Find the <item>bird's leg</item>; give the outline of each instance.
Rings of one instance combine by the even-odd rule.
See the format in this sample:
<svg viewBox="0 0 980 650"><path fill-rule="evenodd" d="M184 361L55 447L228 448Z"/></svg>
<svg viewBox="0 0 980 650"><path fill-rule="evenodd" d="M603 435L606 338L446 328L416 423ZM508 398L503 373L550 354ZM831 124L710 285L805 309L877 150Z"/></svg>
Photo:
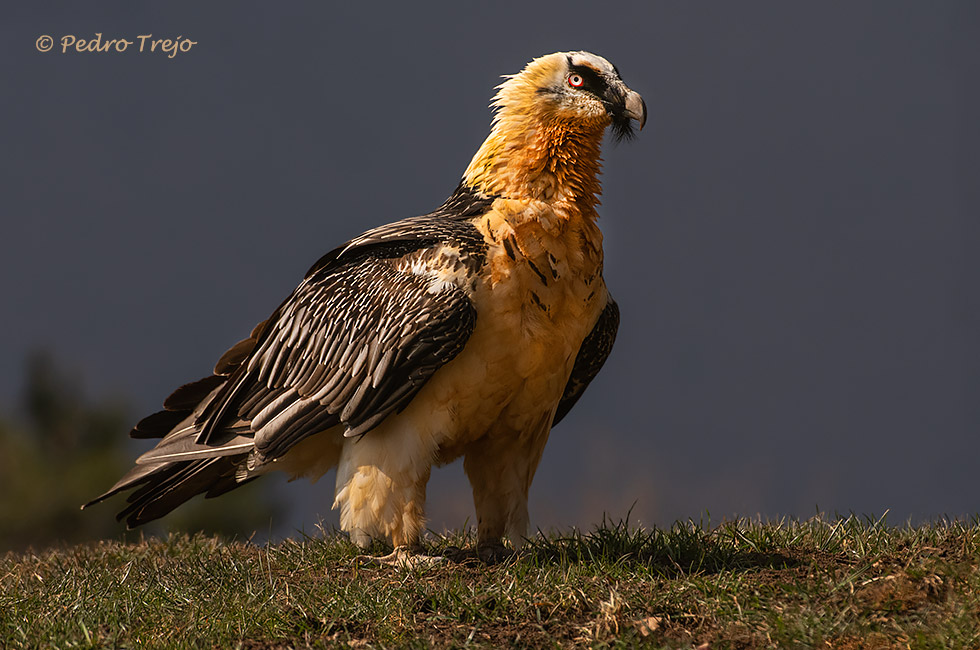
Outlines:
<svg viewBox="0 0 980 650"><path fill-rule="evenodd" d="M497 560L508 553L500 540L507 536L516 550L520 548L527 532L529 521L527 504L529 488L547 437L546 431L543 436L532 436L528 439L520 440L505 436L488 436L476 442L467 449L464 461L464 468L472 486L478 527L478 553L483 560Z"/></svg>
<svg viewBox="0 0 980 650"><path fill-rule="evenodd" d="M399 554L420 549L420 536L424 527L425 487L430 474L431 455L400 438L393 441L391 437L367 436L360 441L346 441L338 464L336 493L334 508L340 508L340 527L349 533L351 540L361 548L369 548L374 540L389 540Z"/></svg>

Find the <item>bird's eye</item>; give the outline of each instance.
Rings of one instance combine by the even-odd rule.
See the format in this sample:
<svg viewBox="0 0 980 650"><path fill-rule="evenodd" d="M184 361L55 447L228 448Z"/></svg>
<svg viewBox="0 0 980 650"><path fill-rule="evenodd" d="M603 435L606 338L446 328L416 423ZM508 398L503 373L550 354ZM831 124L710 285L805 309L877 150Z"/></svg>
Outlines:
<svg viewBox="0 0 980 650"><path fill-rule="evenodd" d="M568 83L571 87L576 88L581 88L584 84L584 79L581 75L577 74L573 74L568 77Z"/></svg>

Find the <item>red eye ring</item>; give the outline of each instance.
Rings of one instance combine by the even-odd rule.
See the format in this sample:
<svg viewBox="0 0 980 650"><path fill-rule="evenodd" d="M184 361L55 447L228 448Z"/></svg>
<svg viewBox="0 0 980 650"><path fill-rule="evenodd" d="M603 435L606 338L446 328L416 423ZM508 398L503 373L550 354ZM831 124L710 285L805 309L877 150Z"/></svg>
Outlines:
<svg viewBox="0 0 980 650"><path fill-rule="evenodd" d="M584 79L581 75L577 74L573 74L568 77L568 83L571 87L576 88L581 88L584 84Z"/></svg>

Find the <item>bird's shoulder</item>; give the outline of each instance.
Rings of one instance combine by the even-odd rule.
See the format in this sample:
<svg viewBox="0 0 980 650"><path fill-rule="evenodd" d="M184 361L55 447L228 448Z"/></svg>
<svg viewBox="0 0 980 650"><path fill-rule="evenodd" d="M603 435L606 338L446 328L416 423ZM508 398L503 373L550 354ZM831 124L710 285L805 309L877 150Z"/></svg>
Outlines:
<svg viewBox="0 0 980 650"><path fill-rule="evenodd" d="M490 210L497 197L484 195L461 182L447 200L436 210L422 215L407 218L380 226L367 231L325 254L310 268L305 277L306 281L322 277L339 267L351 265L369 258L394 259L444 247L457 249L468 257L473 256L475 261L481 261L486 247L485 237L474 225L475 220Z"/></svg>

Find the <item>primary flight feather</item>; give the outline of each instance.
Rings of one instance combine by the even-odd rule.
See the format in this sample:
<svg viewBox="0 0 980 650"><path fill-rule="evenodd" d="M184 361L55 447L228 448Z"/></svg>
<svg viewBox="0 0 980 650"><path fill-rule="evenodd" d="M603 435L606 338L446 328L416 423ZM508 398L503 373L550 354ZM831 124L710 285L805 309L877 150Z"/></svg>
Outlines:
<svg viewBox="0 0 980 650"><path fill-rule="evenodd" d="M197 494L215 497L274 469L314 479L337 466L334 508L340 508L340 525L360 547L384 538L396 546L416 546L424 526L425 489L432 467L462 457L474 493L480 547L496 547L505 535L518 545L528 530L527 494L551 428L566 415L604 363L615 338L620 314L603 281L602 235L596 224L600 143L610 125L618 137L630 137L634 120L642 129L647 111L641 96L627 87L609 61L588 52L561 52L538 58L498 87L492 132L473 158L454 193L434 212L372 229L322 257L272 315L220 358L213 375L179 388L164 402L164 410L138 422L132 437L160 439L117 484L91 504L130 488L127 507L119 514L131 528L164 515Z"/></svg>

